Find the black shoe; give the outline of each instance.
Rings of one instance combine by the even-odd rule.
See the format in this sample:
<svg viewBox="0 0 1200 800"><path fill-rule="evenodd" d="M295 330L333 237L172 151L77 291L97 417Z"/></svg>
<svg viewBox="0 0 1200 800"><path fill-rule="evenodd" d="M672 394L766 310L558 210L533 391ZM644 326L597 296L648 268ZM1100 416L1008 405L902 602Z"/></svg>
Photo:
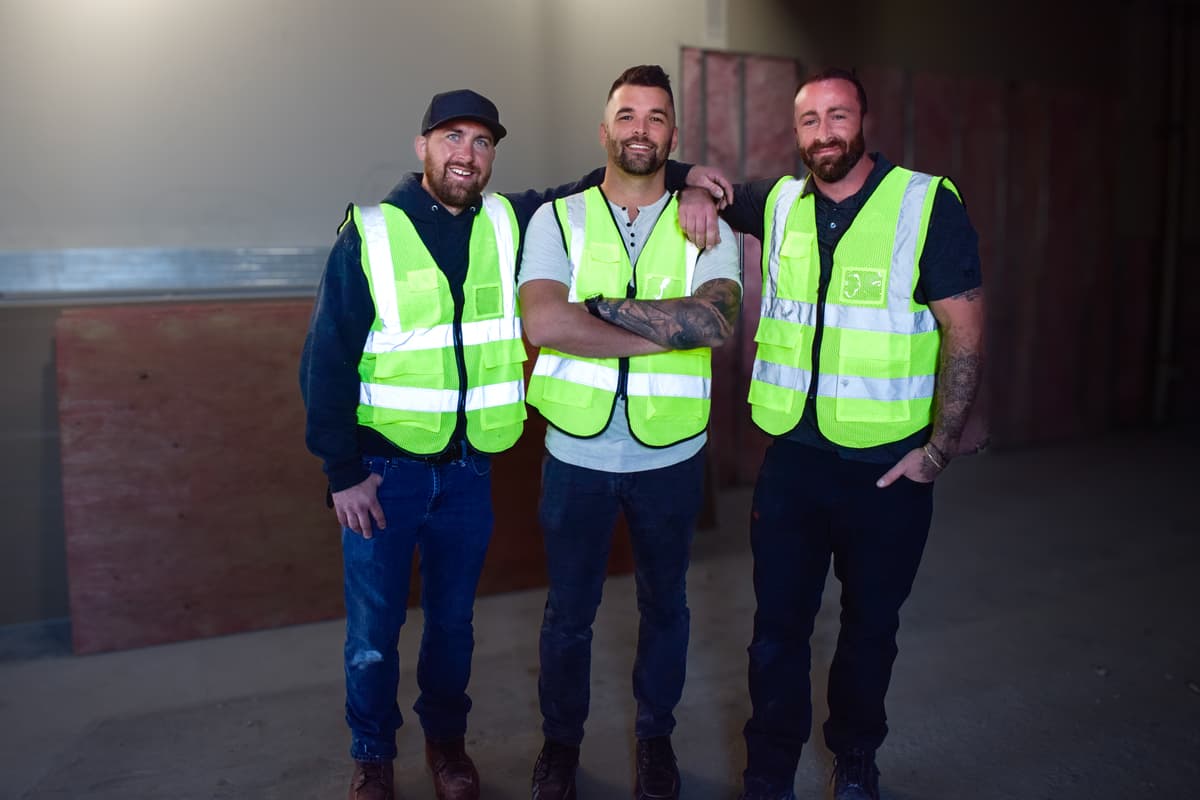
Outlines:
<svg viewBox="0 0 1200 800"><path fill-rule="evenodd" d="M857 748L838 754L835 758L833 779L835 800L880 800L878 784L879 771L876 766L873 751L864 751Z"/></svg>
<svg viewBox="0 0 1200 800"><path fill-rule="evenodd" d="M576 794L575 777L579 759L579 747L566 745L547 739L535 763L532 781L531 800L575 800Z"/></svg>
<svg viewBox="0 0 1200 800"><path fill-rule="evenodd" d="M636 763L637 777L635 785L635 800L678 800L680 789L680 777L669 735L637 741L636 752Z"/></svg>

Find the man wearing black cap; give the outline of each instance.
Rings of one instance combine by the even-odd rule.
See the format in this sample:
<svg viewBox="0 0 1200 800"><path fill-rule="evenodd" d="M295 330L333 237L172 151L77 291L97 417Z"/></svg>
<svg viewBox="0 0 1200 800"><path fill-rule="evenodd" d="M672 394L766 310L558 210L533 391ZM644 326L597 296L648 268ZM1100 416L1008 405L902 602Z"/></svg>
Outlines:
<svg viewBox="0 0 1200 800"><path fill-rule="evenodd" d="M473 600L493 524L489 456L515 444L525 419L523 365L525 354L516 299L515 275L521 232L541 203L600 183L604 170L553 191L507 195L485 194L498 141L507 134L494 103L474 91L457 90L433 96L414 144L424 172L404 178L379 206L350 206L322 277L302 357L299 377L307 412L306 444L322 461L342 535L347 632L345 645L346 709L355 763L350 800L385 800L393 797L392 763L397 753L395 735L402 721L396 697L399 673L398 636L405 619L413 548L419 548L424 625L417 668L420 695L414 706L426 738L426 756L439 800L473 800L479 797L480 779L463 745L470 700L466 693L473 646ZM672 163L668 180L680 189L689 167Z"/></svg>

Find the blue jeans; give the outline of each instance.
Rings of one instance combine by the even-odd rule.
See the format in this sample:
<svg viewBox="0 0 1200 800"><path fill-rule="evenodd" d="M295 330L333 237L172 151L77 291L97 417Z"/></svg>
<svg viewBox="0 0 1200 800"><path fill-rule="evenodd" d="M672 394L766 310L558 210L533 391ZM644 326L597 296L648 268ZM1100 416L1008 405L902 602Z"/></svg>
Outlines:
<svg viewBox="0 0 1200 800"><path fill-rule="evenodd" d="M342 537L347 628L344 653L346 684L346 719L352 734L351 757L364 761L386 761L396 758L396 732L403 720L396 699L400 667L397 646L401 627L405 621L414 548L419 550L424 625L417 666L418 699L414 706L426 736L437 741L463 737L471 702L466 693L474 643L472 622L474 597L493 525L489 457L469 454L464 460L436 465L405 458L366 457L363 464L383 478L377 493L388 527L374 530L370 540L344 528Z"/></svg>
<svg viewBox="0 0 1200 800"><path fill-rule="evenodd" d="M637 702L636 737L642 739L671 734L675 724L673 711L681 696L685 675L690 616L686 600L686 577L694 528L702 500L704 450L684 462L661 469L629 473L609 473L574 466L548 456L544 465L539 519L543 530L548 566L549 588L540 637L539 697L545 738L576 746L581 743L589 709L592 626L600 602L617 512L623 510L631 537L640 620L632 690Z"/></svg>
<svg viewBox="0 0 1200 800"><path fill-rule="evenodd" d="M824 727L825 743L835 754L853 748L875 751L887 735L885 700L895 656L900 607L910 593L927 538L932 512L933 484L921 484L902 478L884 490L873 484L891 465L844 460L834 453L778 439L769 447L758 477L752 507L751 534L757 607L749 653L749 684L753 713L744 730L747 749L746 790L766 796L781 796L791 791L800 753L812 727L810 639L831 560L841 587L841 626L828 680L829 718Z"/></svg>

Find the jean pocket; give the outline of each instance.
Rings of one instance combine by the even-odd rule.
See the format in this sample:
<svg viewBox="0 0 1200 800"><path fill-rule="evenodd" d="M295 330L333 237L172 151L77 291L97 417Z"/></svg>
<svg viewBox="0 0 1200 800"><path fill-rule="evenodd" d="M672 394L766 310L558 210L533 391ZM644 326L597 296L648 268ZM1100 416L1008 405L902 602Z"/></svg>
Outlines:
<svg viewBox="0 0 1200 800"><path fill-rule="evenodd" d="M474 475L481 477L488 475L491 470L491 460L490 456L482 454L471 454L465 460L466 467L471 470Z"/></svg>

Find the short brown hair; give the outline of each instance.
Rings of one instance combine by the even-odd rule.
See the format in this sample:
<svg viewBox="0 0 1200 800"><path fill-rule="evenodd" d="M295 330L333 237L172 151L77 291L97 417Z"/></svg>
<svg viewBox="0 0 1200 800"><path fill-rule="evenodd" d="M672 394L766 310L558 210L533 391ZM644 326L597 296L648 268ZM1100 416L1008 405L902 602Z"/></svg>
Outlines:
<svg viewBox="0 0 1200 800"><path fill-rule="evenodd" d="M613 83L606 99L611 99L616 90L622 86L627 85L645 86L663 89L666 93L671 103L672 111L674 111L673 95L668 74L659 65L638 65L626 69Z"/></svg>
<svg viewBox="0 0 1200 800"><path fill-rule="evenodd" d="M853 70L837 67L829 67L807 76L797 87L794 97L806 86L815 83L831 80L844 80L853 84L856 90L860 104L861 115L865 116L868 111L868 103L865 88Z"/></svg>

